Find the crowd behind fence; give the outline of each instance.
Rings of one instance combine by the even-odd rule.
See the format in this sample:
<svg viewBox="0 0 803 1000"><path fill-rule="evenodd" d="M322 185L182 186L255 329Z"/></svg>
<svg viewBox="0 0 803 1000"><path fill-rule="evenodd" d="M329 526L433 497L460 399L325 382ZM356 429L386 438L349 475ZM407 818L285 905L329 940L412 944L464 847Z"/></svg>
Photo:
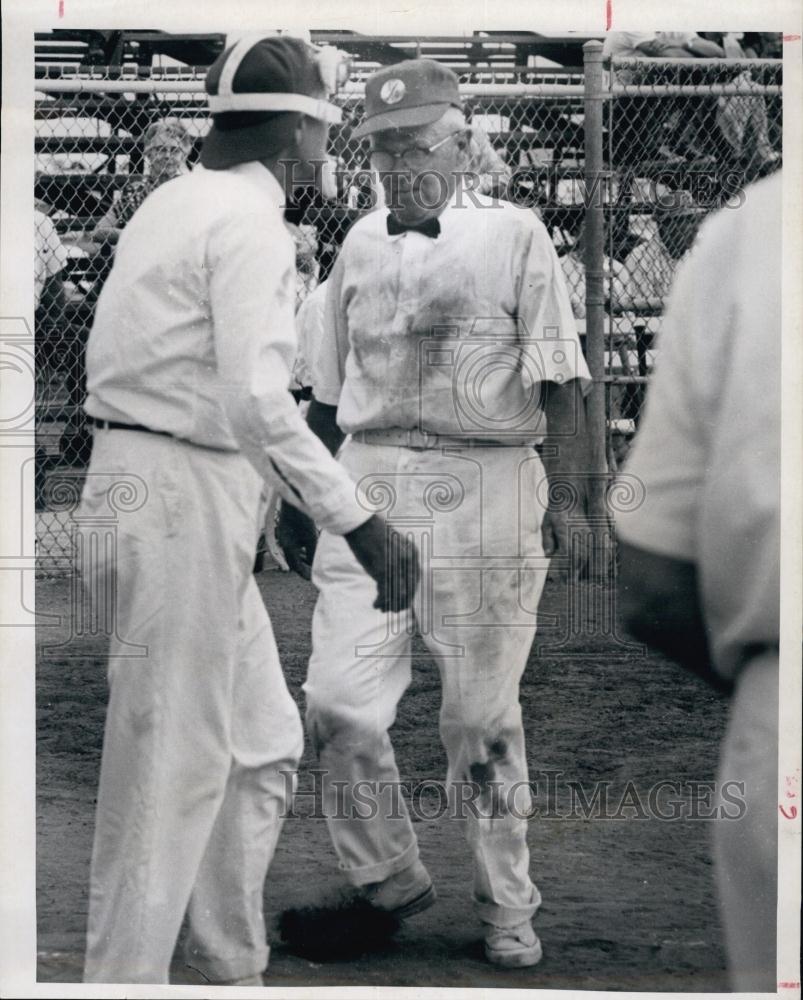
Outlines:
<svg viewBox="0 0 803 1000"><path fill-rule="evenodd" d="M599 43L588 43L585 74L562 74L549 83L523 69L515 83L463 82L468 122L483 136L483 163L476 170L484 190L536 211L552 236L569 289L572 306L595 379L597 420L591 423L600 470L620 469L637 428L656 351L662 311L676 265L686 256L703 215L724 204L738 205L744 184L778 167L781 159L781 60L638 59L602 67ZM65 477L75 484L88 460L92 438L83 418L84 350L99 292L111 267L119 232L153 186L195 164L209 120L203 87L204 68L172 70L81 67L36 80L36 488L38 564L44 571L70 565L71 512L57 503ZM328 273L349 226L373 205L367 174L367 144L350 136L362 113L362 82L341 93L345 124L332 132L330 153L338 160L336 200L302 192L288 216L297 246L299 304Z"/></svg>

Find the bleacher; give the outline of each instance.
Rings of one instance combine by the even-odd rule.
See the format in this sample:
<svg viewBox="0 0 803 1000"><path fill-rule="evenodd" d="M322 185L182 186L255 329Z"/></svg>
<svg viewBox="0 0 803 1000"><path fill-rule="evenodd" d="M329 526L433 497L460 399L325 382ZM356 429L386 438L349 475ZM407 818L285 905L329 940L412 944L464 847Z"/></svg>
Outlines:
<svg viewBox="0 0 803 1000"><path fill-rule="evenodd" d="M36 403L42 454L40 487L49 468L80 467L88 454L80 417L81 379L63 365L81 366L81 352L91 321L101 275L108 264L90 236L121 187L144 172L142 137L150 124L161 119L179 119L195 139L189 163L196 159L209 121L203 86L205 72L227 42L223 34L171 34L159 31L56 31L35 34L36 198L49 214L70 254L66 270L67 306L60 316L38 317L37 333L44 340L54 336L64 353L50 352L61 368L61 380L43 372ZM468 118L483 129L514 174L505 196L538 212L561 254L573 245L586 212L583 45L593 34L552 36L530 32L477 32L464 36L365 36L353 32L312 30L313 42L337 45L352 57L352 81L343 96L346 124L332 133L330 150L349 172L364 165L368 144L351 139L351 130L361 114L361 87L378 66L421 56L436 58L455 70L463 87ZM604 104L602 133L605 215L613 234L608 253L620 262L642 237L643 226L649 223L656 190L688 190L714 204L731 182L745 177L716 130L716 98L711 98L700 120L700 144L708 158L667 156L666 141L682 127L683 109L695 106L674 97L690 79L695 82L698 106L711 82L736 79L744 69L724 61L713 70L680 64L654 68L657 95L650 116L629 117L632 98L614 96ZM654 354L654 337L661 314L608 310L606 329L609 428L630 435L635 431ZM344 197L332 205L312 195L301 197L290 219L316 228L321 278L331 265L343 236L364 207ZM780 142L780 87L767 101L775 144ZM780 63L755 70L762 82L780 82Z"/></svg>

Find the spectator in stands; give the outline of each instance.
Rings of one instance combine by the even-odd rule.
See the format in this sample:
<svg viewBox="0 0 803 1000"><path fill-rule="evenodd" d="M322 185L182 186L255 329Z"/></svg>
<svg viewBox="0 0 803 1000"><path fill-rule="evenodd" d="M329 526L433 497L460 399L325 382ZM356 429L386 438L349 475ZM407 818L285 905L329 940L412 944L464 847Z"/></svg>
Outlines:
<svg viewBox="0 0 803 1000"><path fill-rule="evenodd" d="M711 102L704 98L678 96L663 106L671 108L672 114L665 114L660 128L655 120L656 102L641 95L618 99L616 111L619 119L627 122L627 127L614 132L614 163L636 158L640 160L661 159L665 165L679 165L690 159L698 161L705 157L704 145L711 130L705 123L705 117L711 109ZM603 47L603 58L655 59L660 58L723 58L725 53L721 45L694 32L611 32L606 37ZM615 70L617 83L638 83L642 77L633 67Z"/></svg>
<svg viewBox="0 0 803 1000"><path fill-rule="evenodd" d="M766 103L762 96L733 96L718 97L716 118L718 127L736 158L741 162L749 179L764 174L779 164L780 154L773 149L769 135ZM728 58L742 59L755 57L755 50L744 48L744 34L736 32L722 34L722 45ZM740 83L748 87L755 84L748 68L733 78L732 83Z"/></svg>
<svg viewBox="0 0 803 1000"><path fill-rule="evenodd" d="M614 58L654 58L697 57L712 58L723 57L725 53L722 47L694 32L608 32L603 43L603 60L608 61ZM637 74L630 68L616 70L616 80L621 83L636 83Z"/></svg>
<svg viewBox="0 0 803 1000"><path fill-rule="evenodd" d="M674 191L669 199L656 203L653 212L655 229L653 235L635 246L624 261L625 285L619 301L620 308L641 311L661 311L673 280L677 265L688 253L694 241L702 212L687 191Z"/></svg>
<svg viewBox="0 0 803 1000"><path fill-rule="evenodd" d="M724 49L714 41L706 38L696 32L654 32L654 38L652 56L658 58L722 58L726 55Z"/></svg>
<svg viewBox="0 0 803 1000"><path fill-rule="evenodd" d="M617 98L614 106L615 120L623 125L613 129L612 146L613 163L618 166L629 162L659 159L666 165L678 165L685 162L686 157L672 148L673 135L677 126L677 115L666 122L667 128L661 128L655 120L656 104L654 99L640 95ZM724 53L720 46L692 32L608 32L603 43L603 61L615 58L644 59L678 57L722 57ZM614 70L617 83L630 84L638 83L642 76L633 66ZM692 149L695 158L699 155L697 149Z"/></svg>
<svg viewBox="0 0 803 1000"><path fill-rule="evenodd" d="M92 235L95 240L116 243L121 231L148 195L163 183L188 172L187 161L192 148L192 140L184 127L178 122L157 122L148 127L144 137L144 155L149 167L149 173L143 178L132 178L124 186L112 206L96 227Z"/></svg>
<svg viewBox="0 0 803 1000"><path fill-rule="evenodd" d="M62 274L68 259L68 254L61 241L52 220L42 211L36 208L34 213L35 257L35 310L46 320L52 320L61 315L65 304L65 299Z"/></svg>
<svg viewBox="0 0 803 1000"><path fill-rule="evenodd" d="M568 287L573 314L576 319L584 319L586 315L585 297L586 293L585 272L585 226L583 222L573 245L567 253L560 257L562 268ZM604 259L605 283L606 293L610 298L611 304L615 309L626 294L627 272L622 263L606 255ZM603 240L606 248L608 244L607 234Z"/></svg>
<svg viewBox="0 0 803 1000"><path fill-rule="evenodd" d="M287 222L287 227L296 244L296 310L316 287L318 283L318 264L317 260L318 244L317 236L314 226L306 224L296 224Z"/></svg>
<svg viewBox="0 0 803 1000"><path fill-rule="evenodd" d="M478 126L472 126L470 132L469 165L466 173L474 179L473 190L493 198L510 200L507 189L511 176L510 169L493 145L484 129Z"/></svg>

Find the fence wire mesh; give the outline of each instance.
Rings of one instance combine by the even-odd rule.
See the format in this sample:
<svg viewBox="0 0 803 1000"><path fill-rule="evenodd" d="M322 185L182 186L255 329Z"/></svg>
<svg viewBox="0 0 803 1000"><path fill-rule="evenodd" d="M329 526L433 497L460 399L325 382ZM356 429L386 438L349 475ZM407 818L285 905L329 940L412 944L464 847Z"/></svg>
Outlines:
<svg viewBox="0 0 803 1000"><path fill-rule="evenodd" d="M610 176L605 212L607 300L608 464L614 470L624 462L642 412L648 381L655 361L662 315L677 267L688 255L701 222L711 210L741 204L744 186L779 167L781 159L782 117L781 60L677 59L614 60L609 74L605 150Z"/></svg>
<svg viewBox="0 0 803 1000"><path fill-rule="evenodd" d="M204 67L50 67L37 69L35 161L36 331L36 490L38 561L44 571L70 565L71 515L60 499L67 480L73 497L91 448L91 433L83 420L84 350L100 290L110 270L119 233L147 195L160 183L196 162L209 123L203 89ZM609 466L614 470L621 462L638 423L664 301L677 261L682 258L703 214L737 192L742 183L778 165L781 129L780 60L737 64L722 59L715 65L647 60L613 67L605 95L605 189L607 305L606 356ZM558 249L581 335L585 332L584 218L586 213L584 102L583 74L559 73L550 78L523 68L500 84L491 72L463 75L467 117L482 138L474 167L479 187L538 212ZM351 138L362 113L361 83L340 97L345 112L343 125L332 130L330 152L337 160L337 198L329 202L312 192L302 192L287 216L297 243L298 304L327 276L348 228L373 205L367 169L367 143Z"/></svg>

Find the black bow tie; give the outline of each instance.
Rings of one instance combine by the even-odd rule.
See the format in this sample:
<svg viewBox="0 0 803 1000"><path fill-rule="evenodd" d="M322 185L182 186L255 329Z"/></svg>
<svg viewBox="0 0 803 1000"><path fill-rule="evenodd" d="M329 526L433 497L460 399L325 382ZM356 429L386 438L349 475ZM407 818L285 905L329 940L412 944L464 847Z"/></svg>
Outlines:
<svg viewBox="0 0 803 1000"><path fill-rule="evenodd" d="M387 217L387 231L390 236L398 235L408 231L415 231L434 239L438 237L441 231L440 223L437 217L430 218L420 223L407 225L401 222L390 213Z"/></svg>

